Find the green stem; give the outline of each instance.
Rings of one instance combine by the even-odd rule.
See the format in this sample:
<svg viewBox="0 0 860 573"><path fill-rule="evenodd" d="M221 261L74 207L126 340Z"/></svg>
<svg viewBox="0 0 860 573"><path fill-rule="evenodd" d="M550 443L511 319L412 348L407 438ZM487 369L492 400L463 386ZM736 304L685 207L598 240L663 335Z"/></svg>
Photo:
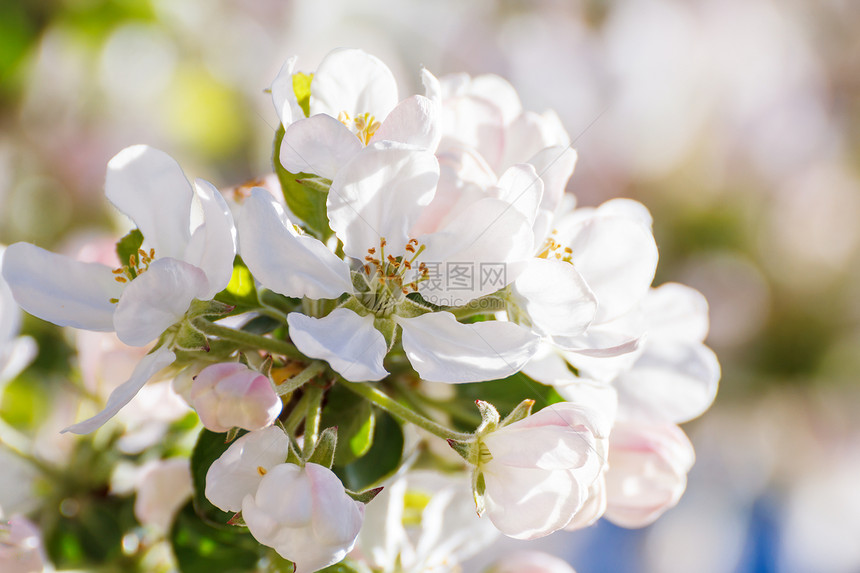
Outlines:
<svg viewBox="0 0 860 573"><path fill-rule="evenodd" d="M319 434L321 415L321 405L323 394L323 389L316 385L310 385L305 389L305 394L308 398L307 402L302 453L305 459L309 458L315 447Z"/></svg>
<svg viewBox="0 0 860 573"><path fill-rule="evenodd" d="M308 394L303 394L292 410L283 424L285 430L289 435L294 435L297 427L304 418L306 414L306 407L308 400Z"/></svg>
<svg viewBox="0 0 860 573"><path fill-rule="evenodd" d="M276 386L275 390L279 396L283 396L299 388L319 374L326 368L326 363L317 361L311 364L300 373L286 380L282 383Z"/></svg>
<svg viewBox="0 0 860 573"><path fill-rule="evenodd" d="M192 321L194 327L204 334L217 337L234 342L242 346L261 350L295 359L308 359L291 343L223 326L201 319L196 319Z"/></svg>
<svg viewBox="0 0 860 573"><path fill-rule="evenodd" d="M373 386L367 384L347 382L341 379L341 384L349 390L373 403L395 417L403 421L412 423L443 439L450 439L467 442L475 438L473 434L457 432L446 427L426 417L403 405Z"/></svg>

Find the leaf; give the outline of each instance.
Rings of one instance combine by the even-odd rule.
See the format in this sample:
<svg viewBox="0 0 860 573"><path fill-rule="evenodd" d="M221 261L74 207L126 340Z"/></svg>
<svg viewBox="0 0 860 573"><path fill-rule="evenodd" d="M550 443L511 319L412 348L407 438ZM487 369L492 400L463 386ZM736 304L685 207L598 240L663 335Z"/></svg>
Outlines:
<svg viewBox="0 0 860 573"><path fill-rule="evenodd" d="M292 78L293 90L298 104L304 113L305 117L309 117L309 100L311 93L310 88L313 77L313 74L299 73L293 74Z"/></svg>
<svg viewBox="0 0 860 573"><path fill-rule="evenodd" d="M261 315L252 319L242 326L241 330L255 334L262 335L270 333L282 325L282 323L276 319L265 315Z"/></svg>
<svg viewBox="0 0 860 573"><path fill-rule="evenodd" d="M533 380L521 372L503 379L485 382L454 385L458 398L452 399L456 402L463 400L474 400L478 399L491 402L503 417L512 413L525 398L535 400L534 411L537 411L551 404L564 401L552 387L543 385ZM457 429L472 430L465 425L460 425Z"/></svg>
<svg viewBox="0 0 860 573"><path fill-rule="evenodd" d="M402 458L404 439L401 426L393 417L382 411L377 411L374 416L376 421L371 446L363 456L350 463L340 467L336 464L333 469L347 488L353 491L363 491L378 484L391 475L399 468Z"/></svg>
<svg viewBox="0 0 860 573"><path fill-rule="evenodd" d="M334 464L340 466L344 466L367 453L371 446L375 427L375 417L373 409L368 401L356 399L355 395L339 386L335 386L328 391L326 404L323 410L321 422L323 427L338 426L338 441L335 453Z"/></svg>
<svg viewBox="0 0 860 573"><path fill-rule="evenodd" d="M279 163L280 151L285 131L282 125L275 134L273 159L274 169L280 183L286 203L292 213L302 221L306 230L324 241L328 239L333 233L330 228L327 215L326 205L327 193L318 191L298 183L296 179L315 178L315 174L301 173L290 173Z"/></svg>
<svg viewBox="0 0 860 573"><path fill-rule="evenodd" d="M256 288L253 276L242 260L238 255L234 260L231 278L226 288L216 295L215 300L241 308L257 308L258 302Z"/></svg>
<svg viewBox="0 0 860 573"><path fill-rule="evenodd" d="M121 266L125 266L129 264L129 260L131 256L137 256L138 252L142 245L144 237L139 229L134 229L118 241L116 245L116 252Z"/></svg>
<svg viewBox="0 0 860 573"><path fill-rule="evenodd" d="M206 473L211 465L231 444L226 442L227 433L216 433L203 429L200 433L191 455L191 466L193 490L193 503L194 509L199 517L208 523L219 526L230 527L226 525L234 514L222 511L213 505L205 496ZM239 435L246 433L242 431Z"/></svg>
<svg viewBox="0 0 860 573"><path fill-rule="evenodd" d="M221 573L248 573L256 570L256 565L260 557L261 545L243 528L236 527L220 528L209 525L200 519L190 502L178 513L170 533L171 544L180 573L210 573L215 570Z"/></svg>

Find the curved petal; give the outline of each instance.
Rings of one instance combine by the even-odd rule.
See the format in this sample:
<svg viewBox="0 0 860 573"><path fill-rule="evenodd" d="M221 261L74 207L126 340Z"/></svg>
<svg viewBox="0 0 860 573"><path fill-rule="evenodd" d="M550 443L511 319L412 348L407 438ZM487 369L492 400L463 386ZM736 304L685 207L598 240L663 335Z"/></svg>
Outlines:
<svg viewBox="0 0 860 573"><path fill-rule="evenodd" d="M429 204L433 197L439 176L439 164L432 153L394 142L377 142L363 149L347 165L343 166L332 183L327 201L328 215L332 228L344 244L344 253L362 260L370 247L379 247L381 238L386 238L386 251L395 256L404 255L410 231L420 215L423 207Z"/></svg>
<svg viewBox="0 0 860 573"><path fill-rule="evenodd" d="M183 318L193 300L203 298L209 289L208 281L204 272L197 267L183 261L170 258L165 258L154 261L148 269L131 282L125 290L116 306L114 317L114 324L119 340L131 346L142 346L157 338L168 328Z"/></svg>
<svg viewBox="0 0 860 573"><path fill-rule="evenodd" d="M345 164L362 149L362 142L347 127L335 118L326 114L319 114L293 122L286 130L280 150L280 162L285 169L292 173L311 173L329 179L333 179L341 166Z"/></svg>
<svg viewBox="0 0 860 573"><path fill-rule="evenodd" d="M29 336L21 336L5 342L5 346L0 351L0 390L2 390L4 383L14 378L30 364L36 356L38 351L36 340Z"/></svg>
<svg viewBox="0 0 860 573"><path fill-rule="evenodd" d="M190 216L193 193L192 188L178 163L166 153L145 145L136 145L124 149L109 161L106 175L105 190L107 198L121 211L133 220L144 236L146 244L155 249L156 257L167 257L182 258L190 238Z"/></svg>
<svg viewBox="0 0 860 573"><path fill-rule="evenodd" d="M544 183L544 191L539 209L551 212L555 212L561 204L567 183L573 173L578 157L576 151L568 146L552 146L541 150L528 160Z"/></svg>
<svg viewBox="0 0 860 573"><path fill-rule="evenodd" d="M500 166L504 149L505 135L504 124L501 112L496 106L484 99L467 95L461 95L444 100L440 116L442 137L438 148L439 152L454 151L465 147L476 150L494 170Z"/></svg>
<svg viewBox="0 0 860 573"><path fill-rule="evenodd" d="M341 48L331 51L322 61L316 71L311 83L310 114L326 113L336 118L343 110L353 117L367 112L381 122L398 103L398 96L396 80L388 67L377 58L361 50Z"/></svg>
<svg viewBox="0 0 860 573"><path fill-rule="evenodd" d="M688 345L668 342L664 343L649 340L643 353L631 370L623 373L613 382L618 389L621 412L625 417L663 420L674 423L682 423L697 417L710 407L717 393L720 370L716 355L702 344Z"/></svg>
<svg viewBox="0 0 860 573"><path fill-rule="evenodd" d="M543 182L532 165L526 163L514 165L507 169L499 179L492 192L494 196L508 203L529 221L530 226L534 225L538 209L541 203L544 190Z"/></svg>
<svg viewBox="0 0 860 573"><path fill-rule="evenodd" d="M698 291L690 287L676 283L666 283L655 289L652 289L643 301L643 308L648 324L648 337L663 340L676 340L680 342L703 342L709 330L708 303L704 296Z"/></svg>
<svg viewBox="0 0 860 573"><path fill-rule="evenodd" d="M17 303L28 313L58 325L98 331L112 331L115 305L109 300L119 298L122 292L122 285L116 281L109 267L95 263L83 263L45 250L28 243L15 243L7 248L4 255L2 273Z"/></svg>
<svg viewBox="0 0 860 573"><path fill-rule="evenodd" d="M108 398L105 408L93 417L65 428L62 432L70 432L78 434L87 434L97 429L103 425L133 399L145 384L161 370L174 362L175 354L163 346L150 354L146 355L137 365L128 380L114 390Z"/></svg>
<svg viewBox="0 0 860 573"><path fill-rule="evenodd" d="M402 344L409 360L422 379L435 382L458 383L483 381L503 378L518 372L535 353L539 342L538 336L512 323L492 321L469 324L459 323L452 313L445 312L434 312L411 318L395 317L403 332Z"/></svg>
<svg viewBox="0 0 860 573"><path fill-rule="evenodd" d="M390 140L412 145L434 152L438 146L441 135L439 127L439 114L437 104L428 98L416 94L400 102L382 123L371 141L377 141Z"/></svg>
<svg viewBox="0 0 860 573"><path fill-rule="evenodd" d="M568 137L559 119L554 113L541 115L531 112L523 112L515 120L507 125L505 141L505 152L501 166L507 166L527 161L537 153L545 148L555 146L567 146L570 142Z"/></svg>
<svg viewBox="0 0 860 573"><path fill-rule="evenodd" d="M597 301L590 289L573 265L564 261L535 258L531 260L514 283L515 292L524 300L523 307L531 321L532 325L540 334L552 336L574 336L584 333L594 318L597 308Z"/></svg>
<svg viewBox="0 0 860 573"><path fill-rule="evenodd" d="M346 379L353 382L378 381L385 377L388 373L383 366L383 360L387 352L387 346L383 335L374 328L372 315L362 317L350 310L343 308L337 308L324 318L315 318L294 312L287 315L291 340L301 352L307 356L327 361L331 367Z"/></svg>
<svg viewBox="0 0 860 573"><path fill-rule="evenodd" d="M647 293L655 274L658 257L657 247L650 229L637 220L616 216L603 216L596 214L577 225L570 240L563 243L570 245L574 264L596 296L599 304L597 322L604 322L620 316L638 304Z"/></svg>
<svg viewBox="0 0 860 573"><path fill-rule="evenodd" d="M466 89L469 94L486 99L494 104L501 113L504 124L508 124L515 120L523 111L522 104L514 87L506 79L494 74L482 74L472 78Z"/></svg>
<svg viewBox="0 0 860 573"><path fill-rule="evenodd" d="M227 286L232 276L233 264L237 249L236 231L231 212L220 192L211 184L199 178L195 183L197 194L200 199L203 213L203 222L193 233L183 260L203 270L209 282L209 291L200 299L208 301Z"/></svg>
<svg viewBox="0 0 860 573"><path fill-rule="evenodd" d="M278 116L284 126L288 126L293 122L305 116L297 102L293 85L293 74L297 60L297 56L291 56L283 65L275 79L273 81L270 88L275 109Z"/></svg>
<svg viewBox="0 0 860 573"><path fill-rule="evenodd" d="M353 292L348 265L334 254L322 243L311 236L299 235L279 204L263 189L255 188L246 200L239 217L238 224L241 256L254 276L267 288L289 297L307 297L312 299L335 298L346 292Z"/></svg>

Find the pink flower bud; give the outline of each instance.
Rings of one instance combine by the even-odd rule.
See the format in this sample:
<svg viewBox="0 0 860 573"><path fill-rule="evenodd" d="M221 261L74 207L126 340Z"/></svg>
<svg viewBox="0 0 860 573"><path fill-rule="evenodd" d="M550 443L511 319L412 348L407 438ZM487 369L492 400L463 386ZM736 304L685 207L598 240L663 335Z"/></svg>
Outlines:
<svg viewBox="0 0 860 573"><path fill-rule="evenodd" d="M686 488L687 474L694 462L695 456L692 445L682 430L675 424L643 422L617 422L610 437L609 469L606 474L607 507L604 516L617 525L629 528L643 527L653 522L668 509L675 506Z"/></svg>
<svg viewBox="0 0 860 573"><path fill-rule="evenodd" d="M261 429L272 424L282 410L282 403L267 377L239 363L221 363L209 366L201 371L194 380L191 391L191 402L205 427L213 432L226 432L235 426L251 431Z"/></svg>

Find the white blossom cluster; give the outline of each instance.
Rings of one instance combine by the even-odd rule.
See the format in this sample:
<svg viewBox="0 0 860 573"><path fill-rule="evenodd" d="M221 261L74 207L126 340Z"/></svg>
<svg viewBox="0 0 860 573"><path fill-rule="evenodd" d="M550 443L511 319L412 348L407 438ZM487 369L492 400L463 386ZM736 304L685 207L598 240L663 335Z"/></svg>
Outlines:
<svg viewBox="0 0 860 573"><path fill-rule="evenodd" d="M289 59L270 88L282 128L276 139L275 169L281 184L244 187L226 196L204 179L190 184L178 164L163 152L140 144L121 151L108 165L105 192L110 202L132 220L137 230L118 243L119 266L73 260L26 243L12 244L4 253L2 274L18 305L31 314L65 327L114 332L125 345L152 348L97 415L66 429L75 433L92 433L120 411L149 381L181 374L174 383L211 432L228 432L229 448L207 469L205 495L217 508L234 513L256 539L295 564L297 573L317 570L350 556L380 571L448 571L493 540L497 531L520 540L588 526L602 516L626 528L648 525L679 500L695 457L692 446L678 425L703 413L714 399L720 372L716 357L703 343L708 327L707 303L697 291L672 283L652 288L658 257L649 211L639 202L618 198L595 208L579 207L565 188L577 162L571 139L555 114L525 111L514 88L496 75L436 77L421 70L425 93L402 98L389 68L361 50L339 49L328 54L313 73L297 73L297 59ZM332 468L338 429L318 427L325 392L339 384L403 422L415 424L451 445L463 470L452 475L410 469L409 454L382 491L349 492ZM425 383L463 384L504 379L521 372L564 398L532 413L533 395L503 418L489 401L478 400L482 423L470 434L452 430L446 416L429 416L390 396L396 383L411 379L411 392L422 393ZM259 305L242 309L222 297L243 270L252 277ZM257 334L233 316L279 321L280 328ZM562 571L564 566L551 564L533 571Z"/></svg>

